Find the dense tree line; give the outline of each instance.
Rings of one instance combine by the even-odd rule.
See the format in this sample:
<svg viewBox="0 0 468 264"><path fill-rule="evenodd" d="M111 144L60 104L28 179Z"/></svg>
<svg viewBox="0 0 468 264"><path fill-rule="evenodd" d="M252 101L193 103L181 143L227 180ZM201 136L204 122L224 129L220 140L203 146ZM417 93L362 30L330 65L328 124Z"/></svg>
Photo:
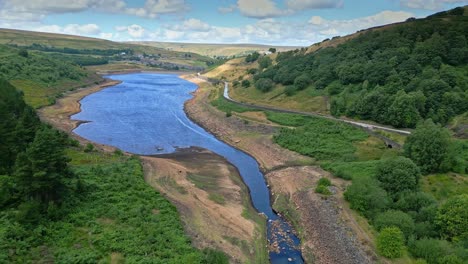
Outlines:
<svg viewBox="0 0 468 264"><path fill-rule="evenodd" d="M335 115L344 115L372 120L398 127L415 127L420 120L431 118L436 123L445 124L453 117L468 110L468 74L466 67L468 60L468 16L459 15L461 12L449 12L423 19L412 20L406 23L370 30L355 38L335 47L325 48L313 53L307 53L303 50L299 50L279 53L276 58L277 64L268 67L253 77L256 82L263 82L267 79L287 87L287 94L292 95L295 91L303 89L311 85L316 89L325 89L331 97L331 112Z"/></svg>
<svg viewBox="0 0 468 264"><path fill-rule="evenodd" d="M31 45L27 46L21 46L21 48L32 50L35 50L47 52L55 52L69 54L93 55L108 56L119 55L123 53L127 55L133 55L133 49L78 49L66 47L60 48L62 47L57 47L44 45L35 43ZM17 45L10 45L13 47L20 47Z"/></svg>
<svg viewBox="0 0 468 264"><path fill-rule="evenodd" d="M55 206L61 199L68 189L77 184L73 182L73 176L67 165L68 160L63 151L69 141L67 136L41 123L34 110L23 101L22 94L6 81L0 78L0 122L0 173L1 177L0 186L0 208L4 210L11 208L17 208L21 221L34 221L51 206Z"/></svg>
<svg viewBox="0 0 468 264"><path fill-rule="evenodd" d="M50 58L41 54L34 54L24 49L16 49L4 45L0 45L0 55L2 55L2 62L0 65L0 77L9 80L27 80L49 85L65 80L78 81L88 76L88 73L79 66L59 57Z"/></svg>

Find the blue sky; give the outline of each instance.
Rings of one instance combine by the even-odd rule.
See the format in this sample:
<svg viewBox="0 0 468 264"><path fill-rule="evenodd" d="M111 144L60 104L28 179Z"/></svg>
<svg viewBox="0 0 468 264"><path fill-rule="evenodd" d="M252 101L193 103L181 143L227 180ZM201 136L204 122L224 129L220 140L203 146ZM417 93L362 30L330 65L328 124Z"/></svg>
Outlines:
<svg viewBox="0 0 468 264"><path fill-rule="evenodd" d="M167 0L0 0L0 27L79 35L102 38L117 41L142 40L205 43L260 43L264 44L306 46L330 37L349 34L361 29L405 20L410 17L424 17L435 12L468 4L468 0L287 0Z"/></svg>

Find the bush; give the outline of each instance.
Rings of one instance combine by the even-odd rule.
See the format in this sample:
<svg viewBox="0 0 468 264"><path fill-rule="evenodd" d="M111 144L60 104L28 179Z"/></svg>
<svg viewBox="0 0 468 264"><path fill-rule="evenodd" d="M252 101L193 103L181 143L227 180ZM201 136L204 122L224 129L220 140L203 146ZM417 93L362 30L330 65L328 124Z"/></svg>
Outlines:
<svg viewBox="0 0 468 264"><path fill-rule="evenodd" d="M270 57L266 56L262 57L259 61L259 63L260 69L264 69L270 67L272 65L272 61Z"/></svg>
<svg viewBox="0 0 468 264"><path fill-rule="evenodd" d="M447 158L449 145L450 144L448 132L443 128L435 124L430 120L428 120L423 123L418 125L411 135L407 139L404 145L404 149L405 155L416 163L424 174L440 171L443 161Z"/></svg>
<svg viewBox="0 0 468 264"><path fill-rule="evenodd" d="M404 244L404 240L402 232L396 227L388 227L383 229L382 229L377 238L377 249L380 255L389 258L396 258L401 257L405 249Z"/></svg>
<svg viewBox="0 0 468 264"><path fill-rule="evenodd" d="M315 193L319 193L325 195L330 195L332 194L330 190L329 190L327 186L322 185L318 185L315 190Z"/></svg>
<svg viewBox="0 0 468 264"><path fill-rule="evenodd" d="M409 250L412 256L416 258L422 258L426 260L428 264L438 264L438 260L446 255L450 255L453 250L448 242L443 240L432 239L422 238L424 239L414 241L409 244Z"/></svg>
<svg viewBox="0 0 468 264"><path fill-rule="evenodd" d="M293 85L288 85L290 86L286 86L284 91L286 95L287 96L291 96L295 94L297 90L297 88Z"/></svg>
<svg viewBox="0 0 468 264"><path fill-rule="evenodd" d="M318 183L319 187L320 185L323 186L327 187L332 185L330 180L327 178L323 177L319 179Z"/></svg>
<svg viewBox="0 0 468 264"><path fill-rule="evenodd" d="M271 90L274 86L274 82L270 79L264 78L260 78L262 79L257 80L255 84L255 87L259 90L263 92L267 92Z"/></svg>
<svg viewBox="0 0 468 264"><path fill-rule="evenodd" d="M437 213L436 219L436 223L440 228L442 236L452 239L458 240L459 239L468 239L468 194L463 194L458 196L457 196L450 199L444 204L440 207Z"/></svg>
<svg viewBox="0 0 468 264"><path fill-rule="evenodd" d="M84 150L86 152L92 152L94 149L94 145L90 143L87 143L87 144Z"/></svg>
<svg viewBox="0 0 468 264"><path fill-rule="evenodd" d="M294 86L295 86L297 90L302 90L308 87L310 83L310 79L308 75L304 74L301 75L295 78L294 82Z"/></svg>
<svg viewBox="0 0 468 264"><path fill-rule="evenodd" d="M372 218L376 214L380 212L385 210L389 204L389 199L385 190L380 187L377 181L371 179L361 178L355 178L344 194L346 200L350 202L350 207L355 210L361 213L368 218Z"/></svg>
<svg viewBox="0 0 468 264"><path fill-rule="evenodd" d="M211 249L203 249L202 254L203 252L203 259L201 263L204 264L227 264L229 263L229 259L227 255L223 252L217 250Z"/></svg>
<svg viewBox="0 0 468 264"><path fill-rule="evenodd" d="M251 86L249 85L251 85L249 80L243 80L241 83L242 87L247 88Z"/></svg>
<svg viewBox="0 0 468 264"><path fill-rule="evenodd" d="M375 228L380 231L381 230L388 227L398 227L403 233L406 239L407 238L414 233L415 226L414 222L411 216L401 211L391 210L382 213L377 215L375 219L374 224Z"/></svg>
<svg viewBox="0 0 468 264"><path fill-rule="evenodd" d="M395 204L395 208L405 212L419 212L422 208L430 206L436 203L436 200L429 194L422 192L403 192L399 197L398 201Z"/></svg>
<svg viewBox="0 0 468 264"><path fill-rule="evenodd" d="M420 172L417 166L410 159L402 157L397 157L385 160L384 160L378 165L376 177L381 182L381 186L389 193L389 195L395 198L400 192L405 191L415 191L418 187L418 181L420 176Z"/></svg>

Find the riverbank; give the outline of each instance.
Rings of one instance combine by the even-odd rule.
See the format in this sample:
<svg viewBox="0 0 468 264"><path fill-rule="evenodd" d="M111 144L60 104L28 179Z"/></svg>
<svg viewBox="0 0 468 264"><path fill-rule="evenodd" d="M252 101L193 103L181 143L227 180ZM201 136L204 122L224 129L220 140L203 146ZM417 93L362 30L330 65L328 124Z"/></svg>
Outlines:
<svg viewBox="0 0 468 264"><path fill-rule="evenodd" d="M173 154L150 157L141 155L141 160L146 182L161 193L176 206L183 222L185 231L189 235L194 246L201 249L207 247L219 249L229 255L232 263L263 263L268 262L265 241L265 218L257 214L251 203L248 190L236 169L222 157L204 149L196 148L191 148L190 151L179 151ZM83 145L90 143L94 145L96 149L106 152L113 152L117 148L92 142L77 135L72 131L81 123L70 119L71 116L81 111L80 100L88 95L99 91L107 87L117 85L120 81L108 80L102 84L80 89L66 94L53 105L39 109L38 113L43 121L69 134ZM208 186L217 188L204 188Z"/></svg>
<svg viewBox="0 0 468 264"><path fill-rule="evenodd" d="M265 177L270 187L272 195L273 207L288 218L296 228L301 238L303 255L306 261L312 263L371 263L376 261L372 246L372 240L357 223L354 216L344 201L343 195L347 182L332 176L317 166L313 166L315 160L281 148L272 142L272 136L277 128L261 122L248 121L235 115L229 116L210 105L209 100L217 97L220 89L195 76L182 76L187 80L196 83L199 87L194 94L194 98L185 104L185 111L191 119L223 141L248 153L256 159L265 173ZM326 199L313 191L317 181L322 177L330 178L334 186L334 195Z"/></svg>

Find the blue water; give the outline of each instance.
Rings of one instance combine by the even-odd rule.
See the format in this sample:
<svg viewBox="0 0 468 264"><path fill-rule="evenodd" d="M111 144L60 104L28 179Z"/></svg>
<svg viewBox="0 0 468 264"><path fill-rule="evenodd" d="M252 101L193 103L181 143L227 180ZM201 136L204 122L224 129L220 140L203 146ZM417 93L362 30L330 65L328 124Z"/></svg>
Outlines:
<svg viewBox="0 0 468 264"><path fill-rule="evenodd" d="M108 76L109 78L122 81L122 83L87 96L81 100L81 112L73 116L72 119L86 121L74 130L76 134L95 142L114 146L131 153L145 155L161 154L174 152L178 148L184 148L194 146L208 149L224 157L239 169L240 174L250 191L254 207L260 212L264 213L268 219L268 232L267 236L271 241L274 236L280 236L280 253L270 252L271 263L303 263L299 247L299 239L290 232L277 233L274 223L281 226L284 231L291 230L291 227L274 213L270 205L270 194L257 162L250 156L220 141L188 118L183 110L184 102L192 98L191 92L196 90L196 85L171 74L127 74ZM286 240L292 241L292 247Z"/></svg>

